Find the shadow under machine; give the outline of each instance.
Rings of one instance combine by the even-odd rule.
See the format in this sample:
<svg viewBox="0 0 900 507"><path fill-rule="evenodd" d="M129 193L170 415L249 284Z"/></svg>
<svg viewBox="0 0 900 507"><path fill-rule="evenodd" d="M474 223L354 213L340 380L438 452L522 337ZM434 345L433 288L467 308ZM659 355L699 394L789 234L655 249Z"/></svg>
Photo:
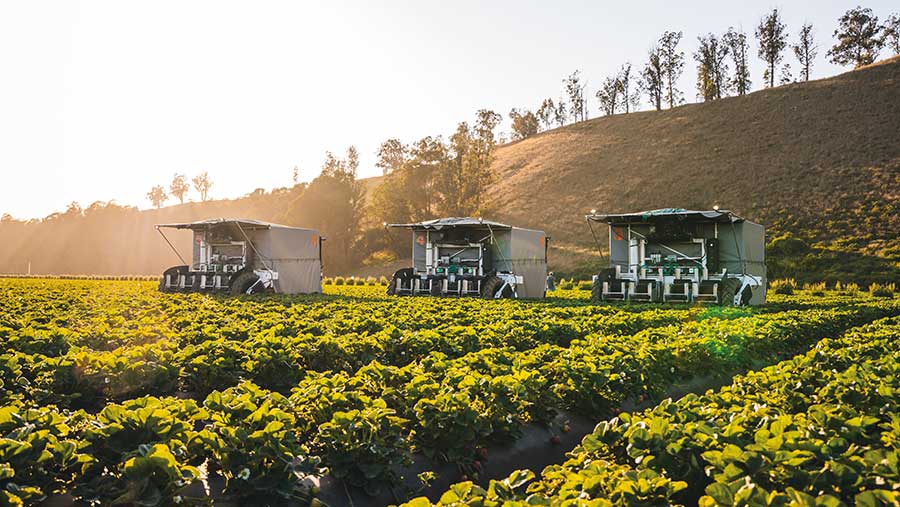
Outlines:
<svg viewBox="0 0 900 507"><path fill-rule="evenodd" d="M496 298L540 298L545 296L548 238L543 231L520 228L477 218L450 217L408 224L389 224L388 227L410 229L412 233L412 267L397 270L388 287L388 295L418 295Z"/></svg>
<svg viewBox="0 0 900 507"><path fill-rule="evenodd" d="M592 297L593 301L627 301L705 303L728 305L759 305L766 301L765 231L763 226L740 217L726 210L696 211L674 208L622 214L592 214L585 216L592 231L594 222L609 225L609 267L594 278Z"/></svg>
<svg viewBox="0 0 900 507"><path fill-rule="evenodd" d="M318 231L285 226L247 219L216 218L194 222L156 225L157 230L183 263L165 270L158 289L167 292L223 292L235 295L268 292L289 294L306 293L321 293L322 267L322 238ZM192 230L192 256L190 264L185 260L166 235L163 229Z"/></svg>

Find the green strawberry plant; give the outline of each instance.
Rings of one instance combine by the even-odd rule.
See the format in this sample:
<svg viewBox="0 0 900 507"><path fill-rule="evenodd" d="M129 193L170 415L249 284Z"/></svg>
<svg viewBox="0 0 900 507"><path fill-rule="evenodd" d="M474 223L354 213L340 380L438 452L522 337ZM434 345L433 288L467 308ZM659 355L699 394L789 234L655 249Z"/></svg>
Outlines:
<svg viewBox="0 0 900 507"><path fill-rule="evenodd" d="M406 420L396 416L394 411L388 408L383 399L368 400L367 407L361 410L341 411L334 413L331 420L321 425L316 436L317 447L323 449L325 459L333 476L347 481L352 485L360 487L373 494L377 494L384 487L397 481L397 467L410 463L410 451L406 435Z"/></svg>
<svg viewBox="0 0 900 507"><path fill-rule="evenodd" d="M275 392L264 391L251 382L245 382L222 392L214 391L205 400L204 407L209 413L207 424L191 436L188 446L191 454L208 456L213 466L226 479L226 492L238 498L277 498L286 499L304 497L305 493L300 481L319 471L320 459L312 454L300 438L295 417L289 410L290 405L287 398Z"/></svg>

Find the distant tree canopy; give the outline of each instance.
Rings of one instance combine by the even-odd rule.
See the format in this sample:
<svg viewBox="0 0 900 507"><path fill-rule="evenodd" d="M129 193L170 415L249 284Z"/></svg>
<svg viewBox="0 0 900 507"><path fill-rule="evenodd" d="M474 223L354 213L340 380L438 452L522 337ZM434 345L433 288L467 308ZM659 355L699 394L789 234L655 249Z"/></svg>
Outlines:
<svg viewBox="0 0 900 507"><path fill-rule="evenodd" d="M727 59L730 47L712 33L698 38L699 49L693 55L698 64L698 71L697 86L699 96L705 101L720 99L727 93L729 84Z"/></svg>
<svg viewBox="0 0 900 507"><path fill-rule="evenodd" d="M900 15L895 13L889 16L886 20L883 27L883 39L885 44L893 53L896 56L900 55Z"/></svg>
<svg viewBox="0 0 900 507"><path fill-rule="evenodd" d="M380 145L377 155L378 159L375 166L381 169L383 175L387 175L399 169L402 165L406 158L408 147L403 144L400 140L393 138L387 140Z"/></svg>
<svg viewBox="0 0 900 507"><path fill-rule="evenodd" d="M738 32L734 28L730 27L721 40L727 47L734 65L734 73L729 84L730 88L739 96L744 95L749 92L752 83L750 76L748 55L749 47L746 34L742 32Z"/></svg>
<svg viewBox="0 0 900 507"><path fill-rule="evenodd" d="M202 202L206 202L208 198L209 191L212 185L212 182L209 176L208 172L203 172L192 179L195 189L199 192L200 196Z"/></svg>
<svg viewBox="0 0 900 507"><path fill-rule="evenodd" d="M641 73L640 88L648 97L650 103L654 106L657 111L661 110L663 101L665 84L665 78L662 63L662 58L658 47L654 46L649 52L647 61Z"/></svg>
<svg viewBox="0 0 900 507"><path fill-rule="evenodd" d="M780 62L783 58L783 52L787 44L786 26L783 22L780 14L777 8L776 8L762 18L755 32L759 45L758 55L766 64L766 69L764 73L764 80L769 88L775 86L776 71Z"/></svg>
<svg viewBox="0 0 900 507"><path fill-rule="evenodd" d="M184 175L180 174L175 174L169 188L170 194L174 197L178 199L180 203L184 204L184 198L190 188Z"/></svg>
<svg viewBox="0 0 900 507"><path fill-rule="evenodd" d="M858 7L846 12L839 20L839 27L834 32L834 37L838 39L838 43L831 48L828 53L833 63L841 65L853 65L857 68L874 62L884 44L881 34L883 27L878 24L878 17L874 15L871 9Z"/></svg>
<svg viewBox="0 0 900 507"><path fill-rule="evenodd" d="M584 92L586 85L582 80L580 70L576 70L563 80L565 91L570 103L569 112L573 122L584 121L587 117L587 109L584 97Z"/></svg>
<svg viewBox="0 0 900 507"><path fill-rule="evenodd" d="M600 89L596 92L596 96L600 104L601 111L606 115L612 115L616 113L616 110L619 103L620 83L616 76L606 77Z"/></svg>
<svg viewBox="0 0 900 507"><path fill-rule="evenodd" d="M552 128L555 119L556 107L552 99L553 98L546 98L541 104L537 112L537 116L544 130Z"/></svg>
<svg viewBox="0 0 900 507"><path fill-rule="evenodd" d="M358 152L352 145L343 159L335 157L331 152L327 153L321 172L288 209L285 219L288 223L318 229L327 240L323 247L327 249L329 269L339 271L349 269L358 263L362 253L356 248L363 229L363 213L365 190L363 183L357 179L358 163Z"/></svg>
<svg viewBox="0 0 900 507"><path fill-rule="evenodd" d="M160 208L164 202L169 198L164 188L160 185L156 185L147 193L147 197L156 208Z"/></svg>
<svg viewBox="0 0 900 507"><path fill-rule="evenodd" d="M523 139L536 134L539 132L541 122L540 118L528 109L520 109L513 108L509 114L511 120L512 138L515 141Z"/></svg>
<svg viewBox="0 0 900 507"><path fill-rule="evenodd" d="M374 222L389 223L418 221L444 216L456 216L479 215L489 210L489 204L485 200L486 190L495 178L491 168L496 140L495 131L502 118L498 114L488 110L480 110L473 125L462 121L447 142L440 137L426 137L414 143L404 153L404 159L395 169L385 176L383 182L372 192L370 213ZM537 115L524 113L530 123L529 130L537 127ZM379 163L385 162L380 152Z"/></svg>
<svg viewBox="0 0 900 507"><path fill-rule="evenodd" d="M636 79L632 70L632 63L626 62L620 69L617 74L606 78L600 88L595 94L600 104L601 112L607 115L614 115L618 110L622 110L626 114L630 112L638 106L640 101L640 89Z"/></svg>
<svg viewBox="0 0 900 507"><path fill-rule="evenodd" d="M631 62L627 62L621 66L618 74L618 78L620 89L620 104L626 114L637 109L640 103L640 92L639 83L632 66Z"/></svg>
<svg viewBox="0 0 900 507"><path fill-rule="evenodd" d="M555 111L554 112L554 118L557 126L561 126L565 125L566 120L567 116L567 105L561 97L557 102Z"/></svg>
<svg viewBox="0 0 900 507"><path fill-rule="evenodd" d="M683 32L676 32L666 31L660 38L658 42L660 61L664 78L665 99L670 109L683 102L683 94L677 87L677 81L682 75L685 63L684 53L677 49L683 35Z"/></svg>
<svg viewBox="0 0 900 507"><path fill-rule="evenodd" d="M818 54L818 47L814 41L813 26L808 23L803 25L799 33L799 38L797 43L792 46L795 55L800 65L800 80L804 81L808 81L809 79L813 63Z"/></svg>

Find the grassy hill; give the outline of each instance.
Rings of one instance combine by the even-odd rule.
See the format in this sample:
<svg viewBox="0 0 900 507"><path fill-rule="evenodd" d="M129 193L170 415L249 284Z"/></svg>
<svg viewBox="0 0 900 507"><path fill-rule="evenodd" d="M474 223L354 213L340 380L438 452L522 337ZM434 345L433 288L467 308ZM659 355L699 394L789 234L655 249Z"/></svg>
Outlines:
<svg viewBox="0 0 900 507"><path fill-rule="evenodd" d="M789 232L805 241L775 241L771 266L776 275L837 279L844 273L880 278L897 276L900 267L900 57L824 80L794 84L702 104L692 104L660 112L652 111L602 117L556 129L498 148L494 164L500 181L490 190L498 219L544 229L555 238L553 260L558 271L588 273L600 264L583 215L591 209L609 212L624 212L666 207L709 208L717 204L768 226L770 239Z"/></svg>

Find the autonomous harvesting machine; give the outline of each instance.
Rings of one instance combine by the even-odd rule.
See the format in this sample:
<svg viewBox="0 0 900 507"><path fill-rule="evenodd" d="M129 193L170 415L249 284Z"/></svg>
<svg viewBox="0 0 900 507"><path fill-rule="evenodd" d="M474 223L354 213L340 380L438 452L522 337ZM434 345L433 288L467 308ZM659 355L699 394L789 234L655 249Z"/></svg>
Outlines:
<svg viewBox="0 0 900 507"><path fill-rule="evenodd" d="M247 219L216 218L187 223L160 224L155 227L183 263L164 272L158 289L165 292L217 292L235 295L268 292L287 294L321 293L322 269L322 238L318 231L285 226ZM193 233L192 262L188 264L165 234L163 229L189 230Z"/></svg>
<svg viewBox="0 0 900 507"><path fill-rule="evenodd" d="M495 298L541 298L545 296L547 269L548 238L543 231L520 228L479 218L450 217L414 223L386 225L392 228L406 228L412 231L412 267L398 270L393 276L388 289L388 295L417 295Z"/></svg>
<svg viewBox="0 0 900 507"><path fill-rule="evenodd" d="M593 234L596 222L609 226L609 267L593 278L592 301L624 301L706 303L725 305L760 305L766 300L765 230L763 226L740 217L727 210L696 211L676 208L621 214L588 214L586 218Z"/></svg>

